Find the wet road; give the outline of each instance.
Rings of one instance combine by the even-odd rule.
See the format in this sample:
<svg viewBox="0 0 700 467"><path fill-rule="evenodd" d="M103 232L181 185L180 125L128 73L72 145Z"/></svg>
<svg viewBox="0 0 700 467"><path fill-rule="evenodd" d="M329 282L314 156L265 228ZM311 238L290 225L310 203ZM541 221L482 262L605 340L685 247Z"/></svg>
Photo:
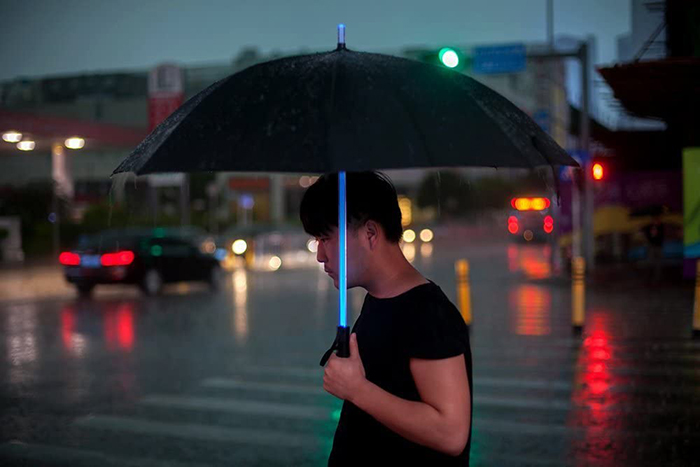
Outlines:
<svg viewBox="0 0 700 467"><path fill-rule="evenodd" d="M161 297L145 299L128 287L99 291L92 300L78 300L53 268L3 275L0 298L0 465L286 465L325 466L341 403L322 390L322 370L317 363L335 335L337 293L328 277L316 268L270 272L233 271L221 292L213 294L200 286L171 285ZM454 260L465 257L471 261L473 315L472 342L474 357L474 416L472 466L583 465L620 466L692 465L700 461L700 343L690 340L693 289L667 286L651 288L627 280L589 289L585 334L574 338L570 328L570 292L568 282L551 278L548 246L487 243L466 246L439 242L414 248L414 264L455 300ZM353 289L349 295L351 321L357 318L365 292Z"/></svg>

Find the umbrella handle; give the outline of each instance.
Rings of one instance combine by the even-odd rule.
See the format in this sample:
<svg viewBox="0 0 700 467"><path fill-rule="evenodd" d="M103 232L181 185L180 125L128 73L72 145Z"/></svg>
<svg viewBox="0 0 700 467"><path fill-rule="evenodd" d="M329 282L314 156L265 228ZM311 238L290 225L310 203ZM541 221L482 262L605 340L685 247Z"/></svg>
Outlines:
<svg viewBox="0 0 700 467"><path fill-rule="evenodd" d="M337 335L332 345L323 356L320 362L320 366L324 367L332 353L336 350L336 355L341 358L349 358L350 354L349 349L349 327L338 326L337 331Z"/></svg>
<svg viewBox="0 0 700 467"><path fill-rule="evenodd" d="M337 349L336 355L341 358L350 358L349 337L349 328L340 326L339 325L336 339L338 344Z"/></svg>

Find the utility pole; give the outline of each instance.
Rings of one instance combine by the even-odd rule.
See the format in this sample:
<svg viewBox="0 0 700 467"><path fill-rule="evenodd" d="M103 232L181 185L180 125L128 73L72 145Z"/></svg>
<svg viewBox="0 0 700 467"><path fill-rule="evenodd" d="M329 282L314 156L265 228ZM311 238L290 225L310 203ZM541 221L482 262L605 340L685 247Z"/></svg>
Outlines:
<svg viewBox="0 0 700 467"><path fill-rule="evenodd" d="M553 16L554 12L553 7L553 0L547 0L547 37L550 50L554 51L554 33Z"/></svg>
<svg viewBox="0 0 700 467"><path fill-rule="evenodd" d="M583 168L584 172L582 180L584 184L584 193L585 197L584 206L583 230L584 236L583 244L584 250L584 257L586 261L586 267L589 271L593 270L595 263L595 247L593 226L594 199L593 194L592 161L590 150L589 93L589 63L588 44L585 40L580 47L579 52L581 67L582 95L581 101L580 124L580 139L579 146L585 161Z"/></svg>
<svg viewBox="0 0 700 467"><path fill-rule="evenodd" d="M545 53L527 53L527 59L550 60L558 60L570 58L578 60L581 66L581 104L579 124L579 150L583 159L582 169L583 173L581 179L583 184L579 185L573 179L572 184L572 257L583 256L586 260L587 271L593 270L594 266L593 210L593 196L590 165L590 146L589 97L588 46L587 42L582 42L578 50L570 52L557 52L552 49Z"/></svg>
<svg viewBox="0 0 700 467"><path fill-rule="evenodd" d="M180 201L181 223L182 226L188 226L190 223L190 177L188 173L182 173L182 180L180 188Z"/></svg>

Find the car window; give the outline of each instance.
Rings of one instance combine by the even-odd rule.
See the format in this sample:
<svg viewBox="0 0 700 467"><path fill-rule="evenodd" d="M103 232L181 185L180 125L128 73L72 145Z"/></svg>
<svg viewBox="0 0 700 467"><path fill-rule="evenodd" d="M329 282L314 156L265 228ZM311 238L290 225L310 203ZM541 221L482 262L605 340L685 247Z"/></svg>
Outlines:
<svg viewBox="0 0 700 467"><path fill-rule="evenodd" d="M153 256L184 257L195 255L198 251L195 245L190 241L182 239L164 237L166 238L155 238L150 240L150 251Z"/></svg>

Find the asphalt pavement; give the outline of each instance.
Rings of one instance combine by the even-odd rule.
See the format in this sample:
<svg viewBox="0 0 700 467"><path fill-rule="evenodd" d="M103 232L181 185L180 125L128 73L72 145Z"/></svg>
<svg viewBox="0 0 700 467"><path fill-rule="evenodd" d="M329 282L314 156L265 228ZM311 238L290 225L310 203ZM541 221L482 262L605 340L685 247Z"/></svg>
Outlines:
<svg viewBox="0 0 700 467"><path fill-rule="evenodd" d="M224 289L214 294L201 285L172 285L159 297L145 298L129 287L100 288L92 299L82 300L63 282L59 268L48 265L0 271L0 465L208 466L212 465L325 466L342 402L323 391L319 359L335 337L337 290L318 267L271 272L236 270L228 275ZM456 300L454 261L462 257L470 260L473 321L471 328L474 363L474 421L471 459L473 466L671 466L700 464L700 342L691 338L693 286L668 280L658 285L626 278L616 287L614 274L588 288L584 335L572 334L569 280L554 277L549 246L484 241L467 245L457 240L432 244L418 245L406 252L418 268ZM365 291L350 290L350 321L357 319Z"/></svg>

